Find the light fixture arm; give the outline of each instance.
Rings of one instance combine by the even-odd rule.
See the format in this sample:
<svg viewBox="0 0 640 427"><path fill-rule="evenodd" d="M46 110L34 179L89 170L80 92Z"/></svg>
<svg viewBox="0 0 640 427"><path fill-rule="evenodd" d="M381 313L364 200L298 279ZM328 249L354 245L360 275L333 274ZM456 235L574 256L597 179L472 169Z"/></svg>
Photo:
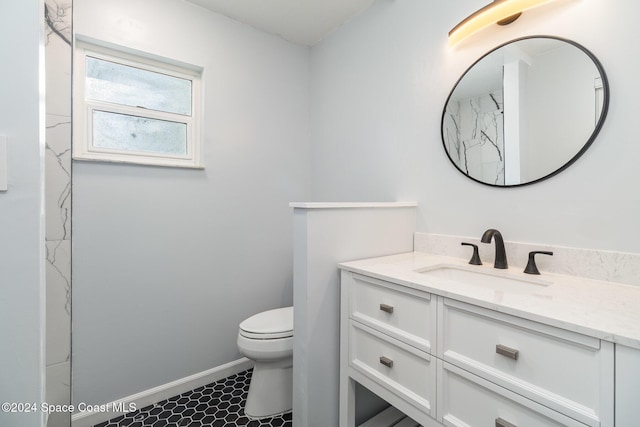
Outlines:
<svg viewBox="0 0 640 427"><path fill-rule="evenodd" d="M474 33L492 24L507 25L519 18L523 11L551 1L553 0L494 0L493 2L478 10L463 20L452 29L449 33L449 38L450 44L455 44Z"/></svg>

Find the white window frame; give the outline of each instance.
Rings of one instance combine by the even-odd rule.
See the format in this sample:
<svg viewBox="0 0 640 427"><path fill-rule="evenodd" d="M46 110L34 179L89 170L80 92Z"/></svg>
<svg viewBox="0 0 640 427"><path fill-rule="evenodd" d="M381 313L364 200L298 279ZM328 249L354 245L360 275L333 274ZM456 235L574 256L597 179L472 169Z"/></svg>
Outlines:
<svg viewBox="0 0 640 427"><path fill-rule="evenodd" d="M175 61L155 59L143 54L135 54L76 39L74 54L74 75L73 117L74 121L73 158L77 160L86 160L140 164L149 165L204 169L201 159L202 144L201 137L201 68L182 64L178 65ZM85 99L86 63L87 56L184 79L191 80L192 97L191 116L108 102ZM94 146L93 141L93 111L101 111L186 124L186 155L181 155L140 151L113 149Z"/></svg>

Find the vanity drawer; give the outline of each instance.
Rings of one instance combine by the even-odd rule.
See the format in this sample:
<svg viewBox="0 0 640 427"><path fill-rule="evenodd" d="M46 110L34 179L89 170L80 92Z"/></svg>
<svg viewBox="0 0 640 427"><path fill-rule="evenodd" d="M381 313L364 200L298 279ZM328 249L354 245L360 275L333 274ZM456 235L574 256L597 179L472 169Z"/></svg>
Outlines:
<svg viewBox="0 0 640 427"><path fill-rule="evenodd" d="M436 310L430 294L372 278L354 275L352 284L350 288L350 317L360 322L429 353L432 352L432 343L435 339L436 327Z"/></svg>
<svg viewBox="0 0 640 427"><path fill-rule="evenodd" d="M439 362L442 366L440 378L442 382L439 409L439 419L445 426L466 427L472 426L521 427L556 426L585 427L585 425L575 420L534 402L495 384L445 362Z"/></svg>
<svg viewBox="0 0 640 427"><path fill-rule="evenodd" d="M436 359L426 353L406 344L389 337L382 333L357 322L351 321L349 335L349 366L354 370L407 401L420 410L429 415L435 416L435 409L431 404L435 402L436 384Z"/></svg>
<svg viewBox="0 0 640 427"><path fill-rule="evenodd" d="M466 370L589 425L598 426L602 418L608 419L613 406L608 396L613 394L613 352L612 345L594 338L448 299L444 299L441 324L442 342L441 355L442 359Z"/></svg>

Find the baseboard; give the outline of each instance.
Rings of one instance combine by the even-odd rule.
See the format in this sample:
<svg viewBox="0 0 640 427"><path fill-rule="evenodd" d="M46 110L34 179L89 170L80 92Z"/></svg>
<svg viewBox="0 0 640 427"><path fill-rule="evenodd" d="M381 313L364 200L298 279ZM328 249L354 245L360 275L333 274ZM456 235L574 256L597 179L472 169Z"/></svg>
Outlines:
<svg viewBox="0 0 640 427"><path fill-rule="evenodd" d="M133 406L138 409L157 403L169 398L211 383L246 370L253 367L253 361L246 358L242 358L235 361L168 383L126 397L103 405L102 406L108 410L97 412L86 411L75 413L71 416L72 427L90 427L94 425L111 419L124 414L124 408L129 408Z"/></svg>

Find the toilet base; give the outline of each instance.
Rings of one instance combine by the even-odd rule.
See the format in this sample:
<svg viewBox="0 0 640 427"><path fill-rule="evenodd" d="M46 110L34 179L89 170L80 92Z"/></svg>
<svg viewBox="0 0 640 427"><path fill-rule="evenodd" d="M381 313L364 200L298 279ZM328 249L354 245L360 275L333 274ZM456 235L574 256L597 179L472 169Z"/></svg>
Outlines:
<svg viewBox="0 0 640 427"><path fill-rule="evenodd" d="M292 407L292 356L287 359L270 362L256 362L254 367L244 411L246 416L251 419L258 419L270 417L282 414L291 411Z"/></svg>

